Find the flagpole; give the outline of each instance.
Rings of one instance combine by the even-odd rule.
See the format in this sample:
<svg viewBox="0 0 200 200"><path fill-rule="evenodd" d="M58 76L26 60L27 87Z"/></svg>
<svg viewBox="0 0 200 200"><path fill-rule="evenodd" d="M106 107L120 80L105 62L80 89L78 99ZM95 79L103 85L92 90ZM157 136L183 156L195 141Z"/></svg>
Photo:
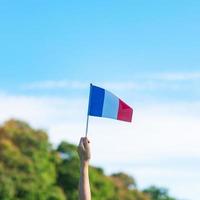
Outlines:
<svg viewBox="0 0 200 200"><path fill-rule="evenodd" d="M87 115L86 128L85 133L85 137L87 137L88 133L89 117L89 112L90 104L90 100L91 92L92 84L90 84L90 88L89 97L88 110Z"/></svg>
<svg viewBox="0 0 200 200"><path fill-rule="evenodd" d="M89 119L89 115L87 115L86 130L85 133L85 137L87 137L88 131L88 127Z"/></svg>

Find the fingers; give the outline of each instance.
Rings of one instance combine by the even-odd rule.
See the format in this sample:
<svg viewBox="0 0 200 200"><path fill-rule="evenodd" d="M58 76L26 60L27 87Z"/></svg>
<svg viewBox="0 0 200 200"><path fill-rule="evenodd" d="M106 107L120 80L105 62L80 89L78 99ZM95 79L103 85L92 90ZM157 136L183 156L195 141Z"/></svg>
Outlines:
<svg viewBox="0 0 200 200"><path fill-rule="evenodd" d="M83 149L84 150L85 150L84 143L84 138L82 136L79 143L79 148Z"/></svg>
<svg viewBox="0 0 200 200"><path fill-rule="evenodd" d="M85 137L84 136L83 141L84 146L87 150L89 147L89 145L90 141Z"/></svg>
<svg viewBox="0 0 200 200"><path fill-rule="evenodd" d="M90 142L87 137L81 137L79 144L79 147L86 147L90 145L88 145Z"/></svg>
<svg viewBox="0 0 200 200"><path fill-rule="evenodd" d="M88 138L85 137L81 137L79 144L79 148L83 149L84 150L91 148L89 146L90 140L89 142Z"/></svg>
<svg viewBox="0 0 200 200"><path fill-rule="evenodd" d="M85 137L82 137L80 140L78 148L78 152L81 159L82 160L89 161L90 157L91 157L90 150L90 143L89 145L90 141Z"/></svg>
<svg viewBox="0 0 200 200"><path fill-rule="evenodd" d="M90 142L87 137L81 137L79 144L82 143L87 144L85 143L90 143Z"/></svg>
<svg viewBox="0 0 200 200"><path fill-rule="evenodd" d="M90 143L89 139L86 137L85 138L88 143Z"/></svg>

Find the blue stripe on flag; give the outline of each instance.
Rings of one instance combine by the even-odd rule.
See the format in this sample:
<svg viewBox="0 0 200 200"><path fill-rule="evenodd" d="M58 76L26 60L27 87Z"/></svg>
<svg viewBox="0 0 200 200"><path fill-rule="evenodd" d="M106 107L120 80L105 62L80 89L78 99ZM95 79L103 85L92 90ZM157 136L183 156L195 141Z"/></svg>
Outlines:
<svg viewBox="0 0 200 200"><path fill-rule="evenodd" d="M90 99L89 106L88 115L94 116L98 116L101 117L102 115L103 106L105 91L104 89L97 87L92 85L91 87L90 94Z"/></svg>
<svg viewBox="0 0 200 200"><path fill-rule="evenodd" d="M112 118L117 119L118 111L119 104L119 100L116 96L109 92L110 91L105 90L105 94L104 101L103 110L102 117Z"/></svg>

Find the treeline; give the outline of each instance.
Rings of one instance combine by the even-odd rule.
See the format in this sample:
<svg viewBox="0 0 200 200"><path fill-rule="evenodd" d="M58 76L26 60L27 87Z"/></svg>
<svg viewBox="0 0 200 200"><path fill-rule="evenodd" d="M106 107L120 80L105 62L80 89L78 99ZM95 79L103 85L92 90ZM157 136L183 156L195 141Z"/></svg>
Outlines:
<svg viewBox="0 0 200 200"><path fill-rule="evenodd" d="M78 200L79 165L79 160L75 145L73 145L67 142L62 142L55 150L49 142L47 134L42 130L36 130L32 128L25 122L14 120L9 120L0 127L0 200ZM124 173L117 173L110 176L106 176L101 168L91 167L90 170L90 177L92 197L93 200L176 200L169 196L167 190L162 188L158 188L154 186L149 187L143 191L138 190L134 178Z"/></svg>

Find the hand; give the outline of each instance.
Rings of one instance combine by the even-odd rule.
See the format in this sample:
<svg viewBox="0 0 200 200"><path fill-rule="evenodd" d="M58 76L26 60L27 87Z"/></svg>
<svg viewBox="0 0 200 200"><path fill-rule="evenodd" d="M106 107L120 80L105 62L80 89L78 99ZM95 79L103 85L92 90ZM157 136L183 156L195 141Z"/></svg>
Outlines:
<svg viewBox="0 0 200 200"><path fill-rule="evenodd" d="M78 148L78 151L81 162L89 162L90 158L91 158L90 147L90 141L86 138L88 137L82 137L80 140Z"/></svg>

